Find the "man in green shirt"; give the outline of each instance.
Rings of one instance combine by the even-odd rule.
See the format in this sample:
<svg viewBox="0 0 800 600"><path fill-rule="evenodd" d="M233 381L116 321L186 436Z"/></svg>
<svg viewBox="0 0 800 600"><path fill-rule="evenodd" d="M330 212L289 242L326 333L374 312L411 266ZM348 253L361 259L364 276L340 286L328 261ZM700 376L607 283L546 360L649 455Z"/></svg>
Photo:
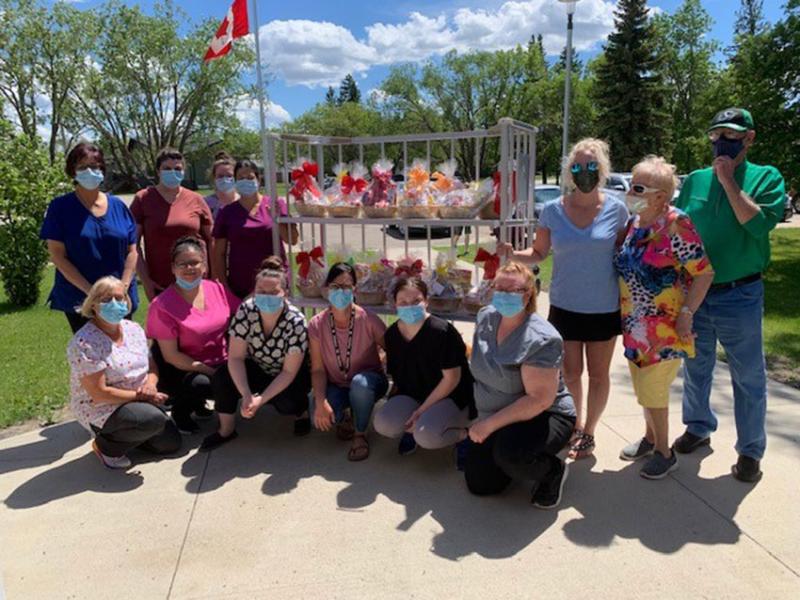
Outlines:
<svg viewBox="0 0 800 600"><path fill-rule="evenodd" d="M776 168L748 163L746 156L756 137L753 119L749 111L739 108L730 108L720 112L714 117L708 132L715 156L711 167L693 172L685 181L675 205L690 216L700 235L715 272L714 282L703 303L693 315L693 328L696 335L696 357L684 362L683 422L688 428L675 442L674 450L686 454L710 443L710 435L717 429L717 420L709 404L718 340L725 350L733 383L734 408L737 431L736 450L740 457L732 468L733 476L742 481L755 482L761 478L760 461L766 448L766 374L762 335L764 289L761 277L770 260L769 233L780 220L785 192L783 178Z"/></svg>

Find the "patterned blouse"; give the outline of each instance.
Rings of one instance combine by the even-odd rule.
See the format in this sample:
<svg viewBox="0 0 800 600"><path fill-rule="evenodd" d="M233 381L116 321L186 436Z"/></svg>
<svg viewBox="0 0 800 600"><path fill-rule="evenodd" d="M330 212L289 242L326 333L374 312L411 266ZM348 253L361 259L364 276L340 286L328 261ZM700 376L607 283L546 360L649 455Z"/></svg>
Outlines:
<svg viewBox="0 0 800 600"><path fill-rule="evenodd" d="M74 336L67 346L67 356L71 371L70 382L71 410L80 424L93 433L93 426L100 429L120 404L94 403L80 380L88 375L104 371L107 385L124 390L135 390L145 383L149 370L149 351L144 331L137 323L124 319L121 324L123 334L121 346L116 344L92 322L87 323Z"/></svg>
<svg viewBox="0 0 800 600"><path fill-rule="evenodd" d="M694 340L682 341L676 333L676 323L687 292L694 276L713 272L702 242L689 216L671 206L669 211L648 228L639 227L638 215L632 222L625 239L615 256L615 265L619 275L623 336L625 356L640 368L665 360L695 357Z"/></svg>
<svg viewBox="0 0 800 600"><path fill-rule="evenodd" d="M255 361L268 375L275 376L281 372L286 355L296 352L306 354L308 347L308 335L306 319L302 312L287 301L279 319L270 335L266 337L263 330L260 311L255 305L253 298L247 298L240 306L232 320L229 331L230 336L247 341L248 357Z"/></svg>

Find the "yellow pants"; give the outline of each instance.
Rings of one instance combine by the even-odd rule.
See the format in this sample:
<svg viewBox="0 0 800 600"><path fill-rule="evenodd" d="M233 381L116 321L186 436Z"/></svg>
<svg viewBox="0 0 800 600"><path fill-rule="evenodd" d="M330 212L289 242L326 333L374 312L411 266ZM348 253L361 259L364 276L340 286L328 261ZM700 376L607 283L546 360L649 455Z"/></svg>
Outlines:
<svg viewBox="0 0 800 600"><path fill-rule="evenodd" d="M670 387L676 376L681 365L681 358L663 361L644 367L639 367L629 360L629 367L633 383L634 390L639 404L645 408L659 409L668 407Z"/></svg>

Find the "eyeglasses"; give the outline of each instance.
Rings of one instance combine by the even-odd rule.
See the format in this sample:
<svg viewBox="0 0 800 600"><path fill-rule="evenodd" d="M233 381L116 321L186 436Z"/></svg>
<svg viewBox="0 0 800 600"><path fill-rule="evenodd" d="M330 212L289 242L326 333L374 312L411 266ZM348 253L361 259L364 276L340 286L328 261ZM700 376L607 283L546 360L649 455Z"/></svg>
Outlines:
<svg viewBox="0 0 800 600"><path fill-rule="evenodd" d="M595 161L591 161L583 165L579 163L575 163L570 167L571 173L576 174L585 169L593 172L598 171L598 163Z"/></svg>
<svg viewBox="0 0 800 600"><path fill-rule="evenodd" d="M176 267L180 269L195 269L199 268L203 266L203 261L189 261L187 262L180 262L175 264Z"/></svg>
<svg viewBox="0 0 800 600"><path fill-rule="evenodd" d="M354 289L354 286L351 284L330 284L329 289L333 290L350 291Z"/></svg>
<svg viewBox="0 0 800 600"><path fill-rule="evenodd" d="M660 191L665 191L658 188L654 188L646 186L642 184L631 184L631 190L637 194L642 195L642 194L659 192Z"/></svg>
<svg viewBox="0 0 800 600"><path fill-rule="evenodd" d="M715 142L721 137L725 138L729 140L741 140L745 138L748 132L737 132L732 130L726 129L720 128L722 129L713 130L708 133L708 137L710 141Z"/></svg>

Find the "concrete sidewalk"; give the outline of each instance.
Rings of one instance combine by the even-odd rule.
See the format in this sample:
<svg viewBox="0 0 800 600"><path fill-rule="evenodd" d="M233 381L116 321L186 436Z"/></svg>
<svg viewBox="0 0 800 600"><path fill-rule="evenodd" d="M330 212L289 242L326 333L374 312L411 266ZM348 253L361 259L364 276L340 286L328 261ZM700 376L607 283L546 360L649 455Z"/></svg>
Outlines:
<svg viewBox="0 0 800 600"><path fill-rule="evenodd" d="M612 396L597 435L596 456L572 465L563 504L557 512L538 511L530 505L527 487L518 484L499 498L470 497L448 451L424 452L400 458L395 443L372 434L372 456L365 463L348 463L345 445L318 431L303 440L291 437L291 422L264 411L253 422L241 423L239 440L207 455L195 452L202 435L189 437L179 457L156 461L135 454L135 468L126 473L104 471L91 453L87 435L76 422L68 422L0 441L0 565L8 599L63 598L461 598L745 598L800 597L800 391L771 383L768 418L769 444L762 481L754 487L732 479L729 466L736 460L731 388L726 366L716 369L713 402L721 421L711 447L680 459L680 469L662 482L641 480L636 466L618 460L620 447L643 434L643 420L632 393L626 365L619 348L612 367ZM671 433L680 434L680 381L673 388Z"/></svg>

